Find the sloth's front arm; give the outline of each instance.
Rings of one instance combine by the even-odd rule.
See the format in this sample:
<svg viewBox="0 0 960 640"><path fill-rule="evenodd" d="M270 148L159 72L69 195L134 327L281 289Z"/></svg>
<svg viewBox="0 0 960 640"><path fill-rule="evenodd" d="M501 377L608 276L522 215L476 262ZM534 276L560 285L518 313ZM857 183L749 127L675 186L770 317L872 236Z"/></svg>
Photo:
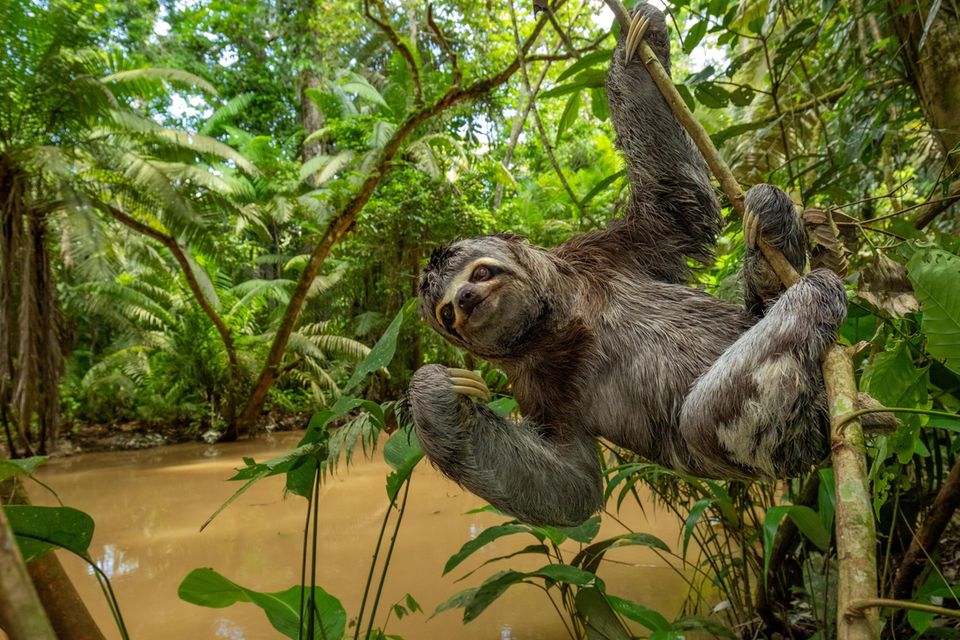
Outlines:
<svg viewBox="0 0 960 640"><path fill-rule="evenodd" d="M602 481L595 441L580 429L568 429L580 435L569 441L557 442L547 439L536 426L525 420L519 423L503 418L471 396L484 383L470 380L465 372L458 371L453 379L448 368L438 365L429 365L418 370L410 382L409 395L418 438L429 459L446 475L499 509L528 523L561 526L576 526L598 510L602 503Z"/></svg>

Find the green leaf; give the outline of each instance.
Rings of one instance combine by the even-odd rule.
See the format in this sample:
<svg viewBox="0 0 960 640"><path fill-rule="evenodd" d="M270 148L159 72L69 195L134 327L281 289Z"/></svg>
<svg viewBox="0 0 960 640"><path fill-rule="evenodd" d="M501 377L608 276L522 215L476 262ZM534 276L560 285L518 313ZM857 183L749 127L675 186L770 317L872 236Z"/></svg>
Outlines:
<svg viewBox="0 0 960 640"><path fill-rule="evenodd" d="M679 84L675 83L674 85L678 92L681 96L685 104L690 111L695 111L696 106L696 102L693 95L688 87L684 84Z"/></svg>
<svg viewBox="0 0 960 640"><path fill-rule="evenodd" d="M763 531L764 573L763 578L765 586L768 583L769 567L774 545L776 534L783 519L787 514L790 505L784 505L782 506L775 506L766 510L764 518Z"/></svg>
<svg viewBox="0 0 960 640"><path fill-rule="evenodd" d="M708 24L707 20L701 20L694 25L689 31L684 39L683 46L683 51L688 55L692 52L701 41L705 35L707 30Z"/></svg>
<svg viewBox="0 0 960 640"><path fill-rule="evenodd" d="M575 599L575 603L577 614L583 621L586 631L586 640L630 640L632 636L622 623L613 610L603 592L596 588L588 587L578 589Z"/></svg>
<svg viewBox="0 0 960 640"><path fill-rule="evenodd" d="M341 393L346 394L351 390L365 377L370 373L384 368L391 362L395 354L397 338L405 315L418 302L414 299L407 303L396 315L387 329L364 360L360 363L343 389Z"/></svg>
<svg viewBox="0 0 960 640"><path fill-rule="evenodd" d="M35 456L27 458L10 460L0 460L0 482L19 475L31 475L38 467L46 462L49 457L43 456Z"/></svg>
<svg viewBox="0 0 960 640"><path fill-rule="evenodd" d="M556 82L562 82L568 78L588 68L602 64L605 66L609 63L613 50L611 49L603 49L585 55L573 63L558 76Z"/></svg>
<svg viewBox="0 0 960 640"><path fill-rule="evenodd" d="M579 586L594 586L603 591L603 583L595 574L573 566L565 564L550 564L528 574L529 577L541 577L552 581Z"/></svg>
<svg viewBox="0 0 960 640"><path fill-rule="evenodd" d="M503 537L520 533L529 533L530 531L528 527L518 524L509 523L507 524L490 527L482 531L474 538L466 542L459 551L448 559L444 567L443 575L447 574L458 566L471 555L491 542L495 540Z"/></svg>
<svg viewBox="0 0 960 640"><path fill-rule="evenodd" d="M510 570L506 570L493 575L489 578L472 594L472 598L465 604L463 619L465 623L475 619L491 604L510 587L524 581L526 574Z"/></svg>
<svg viewBox="0 0 960 640"><path fill-rule="evenodd" d="M608 102L604 88L590 88L591 104L591 110L595 118L602 121L607 121L610 117L610 111Z"/></svg>
<svg viewBox="0 0 960 640"><path fill-rule="evenodd" d="M401 486L410 476L414 468L424 456L415 432L412 427L408 426L393 433L384 446L384 459L395 471L387 477L387 495L391 501L395 499Z"/></svg>
<svg viewBox="0 0 960 640"><path fill-rule="evenodd" d="M670 548L663 541L653 535L642 533L627 533L602 540L582 549L574 558L571 563L588 571L596 572L605 553L610 549L628 546L644 546L670 553Z"/></svg>
<svg viewBox="0 0 960 640"><path fill-rule="evenodd" d="M752 88L745 86L741 86L729 93L730 101L737 106L747 106L751 104L756 94L756 93Z"/></svg>
<svg viewBox="0 0 960 640"><path fill-rule="evenodd" d="M923 312L922 329L927 339L927 349L930 354L942 362L955 373L960 373L960 257L939 249L926 249L917 251L907 264L908 274Z"/></svg>
<svg viewBox="0 0 960 640"><path fill-rule="evenodd" d="M705 510L711 505L713 499L705 498L696 502L690 510L684 524L683 541L683 557L686 557L688 547L690 539L695 528Z"/></svg>
<svg viewBox="0 0 960 640"><path fill-rule="evenodd" d="M726 141L741 134L764 127L764 123L757 123L749 122L733 125L711 135L711 139L716 146L720 146Z"/></svg>
<svg viewBox="0 0 960 640"><path fill-rule="evenodd" d="M25 561L30 561L55 548L63 548L83 557L87 557L87 553L94 531L94 520L84 512L68 507L54 507L13 505L3 507Z"/></svg>
<svg viewBox="0 0 960 640"><path fill-rule="evenodd" d="M538 95L538 99L543 100L570 94L571 93L578 92L584 88L584 85L580 82L576 80L572 82L557 86L552 89L542 92Z"/></svg>
<svg viewBox="0 0 960 640"><path fill-rule="evenodd" d="M802 533L815 545L823 552L828 551L830 540L830 534L828 530L824 528L818 514L808 507L803 505L793 505L789 507L788 514L790 518Z"/></svg>
<svg viewBox="0 0 960 640"><path fill-rule="evenodd" d="M563 134L575 121L579 113L581 92L577 91L570 95L565 106L560 119L556 139L556 144L560 144Z"/></svg>
<svg viewBox="0 0 960 640"><path fill-rule="evenodd" d="M650 630L655 632L660 631L666 631L670 630L671 625L661 614L655 611L629 600L622 599L608 594L607 598L612 608L623 616L640 624Z"/></svg>
<svg viewBox="0 0 960 640"><path fill-rule="evenodd" d="M703 82L694 86L694 95L700 103L709 108L716 109L725 107L729 100L729 94L725 89L713 82Z"/></svg>
<svg viewBox="0 0 960 640"><path fill-rule="evenodd" d="M585 544L590 543L599 531L601 522L599 516L593 516L581 524L575 527L557 527L558 531L567 537L577 542Z"/></svg>
<svg viewBox="0 0 960 640"><path fill-rule="evenodd" d="M613 183L623 178L626 174L625 170L620 170L603 178L587 193L582 202L584 206L591 201Z"/></svg>
<svg viewBox="0 0 960 640"><path fill-rule="evenodd" d="M295 639L301 636L300 615L301 587L295 586L281 592L264 593L241 587L210 568L198 568L190 572L179 585L178 594L182 600L201 606L213 608L224 608L239 602L249 602L261 608L274 628L288 638ZM321 628L319 636L330 640L338 640L343 637L346 621L346 614L341 602L318 586L312 592L317 615L316 620ZM308 588L305 600L309 601L310 593Z"/></svg>

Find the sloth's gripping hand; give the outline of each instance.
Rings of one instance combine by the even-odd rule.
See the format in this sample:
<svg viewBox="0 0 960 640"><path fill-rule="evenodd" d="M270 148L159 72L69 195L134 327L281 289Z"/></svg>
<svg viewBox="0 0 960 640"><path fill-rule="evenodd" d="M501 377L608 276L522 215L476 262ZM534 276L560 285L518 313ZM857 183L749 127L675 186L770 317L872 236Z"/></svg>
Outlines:
<svg viewBox="0 0 960 640"><path fill-rule="evenodd" d="M490 397L485 384L472 372L429 364L419 369L411 379L408 395L419 441L429 460L447 476L488 501L499 509L529 523L542 525L569 526L581 523L599 508L602 500L601 476L594 440L585 434L575 440L556 442L546 440L537 427L528 421L516 422L500 416L480 401ZM584 430L569 430L581 434Z"/></svg>
<svg viewBox="0 0 960 640"><path fill-rule="evenodd" d="M745 301L748 310L758 317L763 315L770 303L782 293L783 288L779 278L760 251L759 244L761 238L783 253L786 258L798 273L803 273L806 262L806 238L801 220L792 201L783 191L769 184L757 184L746 193L744 201L745 210L743 224L745 251L743 273Z"/></svg>

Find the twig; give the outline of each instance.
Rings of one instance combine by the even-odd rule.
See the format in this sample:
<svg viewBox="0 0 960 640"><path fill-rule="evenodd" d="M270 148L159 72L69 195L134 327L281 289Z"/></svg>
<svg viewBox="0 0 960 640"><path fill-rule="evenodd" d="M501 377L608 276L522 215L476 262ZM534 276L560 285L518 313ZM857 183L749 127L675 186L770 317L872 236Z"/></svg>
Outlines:
<svg viewBox="0 0 960 640"><path fill-rule="evenodd" d="M446 55L450 64L452 73L453 86L459 86L462 80L462 75L458 63L458 57L441 30L434 20L433 13L433 7L432 3L427 6L427 20L428 26L436 38L439 45Z"/></svg>
<svg viewBox="0 0 960 640"><path fill-rule="evenodd" d="M883 608L887 607L918 611L953 618L960 619L960 610L902 600L881 598L870 598L854 600L849 603L845 615L847 616L862 617L864 610L874 608Z"/></svg>
<svg viewBox="0 0 960 640"><path fill-rule="evenodd" d="M914 221L914 227L919 230L923 229L927 226L939 215L954 203L960 200L960 179L953 182L950 186L948 195L941 199L926 203L918 212Z"/></svg>
<svg viewBox="0 0 960 640"><path fill-rule="evenodd" d="M414 102L417 107L422 106L423 101L422 89L419 68L409 47L403 42L389 23L386 9L381 0L364 0L363 4L365 17L378 26L393 46L405 61L410 69L414 92ZM370 1L375 4L381 17L380 19L374 17L370 10Z"/></svg>

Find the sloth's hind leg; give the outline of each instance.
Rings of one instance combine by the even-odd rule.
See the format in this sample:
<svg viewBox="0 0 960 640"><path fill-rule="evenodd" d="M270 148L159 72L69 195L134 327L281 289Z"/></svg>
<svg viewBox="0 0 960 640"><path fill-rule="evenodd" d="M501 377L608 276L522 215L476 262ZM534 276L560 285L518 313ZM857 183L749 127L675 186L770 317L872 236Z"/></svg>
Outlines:
<svg viewBox="0 0 960 640"><path fill-rule="evenodd" d="M692 453L691 472L718 477L783 477L799 474L826 454L826 424L828 419L819 364L821 354L834 340L846 313L846 301L842 282L831 272L817 269L783 294L763 319L732 344L694 384L683 404L680 419L681 432Z"/></svg>

